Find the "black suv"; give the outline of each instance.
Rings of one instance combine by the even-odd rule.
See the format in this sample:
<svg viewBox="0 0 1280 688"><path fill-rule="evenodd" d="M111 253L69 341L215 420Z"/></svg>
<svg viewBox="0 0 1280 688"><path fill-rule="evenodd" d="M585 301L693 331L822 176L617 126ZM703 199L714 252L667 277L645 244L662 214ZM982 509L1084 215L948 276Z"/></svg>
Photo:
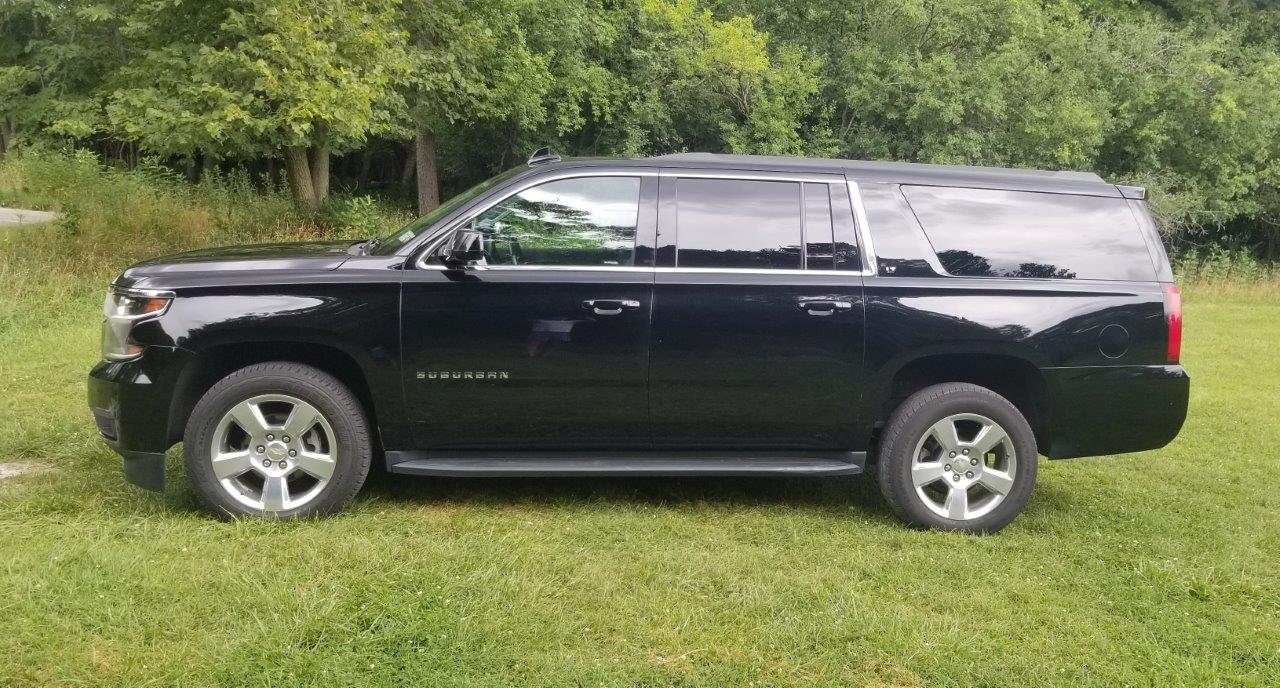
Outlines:
<svg viewBox="0 0 1280 688"><path fill-rule="evenodd" d="M140 486L163 490L166 448L183 441L186 473L199 498L217 514L287 518L336 512L354 498L376 457L392 473L433 476L743 475L849 475L874 461L883 496L901 517L915 525L989 533L1011 522L1032 493L1039 453L1054 459L1153 449L1172 441L1185 419L1190 380L1179 363L1181 299L1140 188L1114 186L1094 174L705 154L678 154L643 159L562 161L546 154L468 190L391 237L382 240L250 246L197 251L139 263L113 281L106 302L102 360L89 375L89 402L103 438L124 457L125 477Z"/></svg>

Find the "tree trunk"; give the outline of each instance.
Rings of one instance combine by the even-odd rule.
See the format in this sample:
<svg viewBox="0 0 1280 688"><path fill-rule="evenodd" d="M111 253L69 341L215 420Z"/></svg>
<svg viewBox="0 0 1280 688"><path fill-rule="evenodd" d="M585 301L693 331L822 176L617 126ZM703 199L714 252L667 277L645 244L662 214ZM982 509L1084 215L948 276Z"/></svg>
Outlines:
<svg viewBox="0 0 1280 688"><path fill-rule="evenodd" d="M295 202L300 209L309 212L315 212L320 208L313 183L307 148L302 146L289 146L286 150L285 160L290 186Z"/></svg>
<svg viewBox="0 0 1280 688"><path fill-rule="evenodd" d="M209 179L215 168L215 160L213 156L207 152L202 154L200 179L202 180Z"/></svg>
<svg viewBox="0 0 1280 688"><path fill-rule="evenodd" d="M325 204L329 195L330 173L330 152L327 145L313 146L309 151L310 163L310 172L317 208Z"/></svg>
<svg viewBox="0 0 1280 688"><path fill-rule="evenodd" d="M418 126L415 142L416 174L417 178L418 206L419 214L424 215L440 205L438 181L437 155L436 142L431 132L424 127Z"/></svg>
<svg viewBox="0 0 1280 688"><path fill-rule="evenodd" d="M0 120L0 162L3 162L6 157L10 145L11 129L11 125L8 119Z"/></svg>
<svg viewBox="0 0 1280 688"><path fill-rule="evenodd" d="M361 151L358 173L357 176L357 188L362 189L367 185L372 163L372 151L367 147Z"/></svg>
<svg viewBox="0 0 1280 688"><path fill-rule="evenodd" d="M399 182L401 186L408 186L414 176L416 168L416 152L411 149L406 156L403 165L401 169Z"/></svg>

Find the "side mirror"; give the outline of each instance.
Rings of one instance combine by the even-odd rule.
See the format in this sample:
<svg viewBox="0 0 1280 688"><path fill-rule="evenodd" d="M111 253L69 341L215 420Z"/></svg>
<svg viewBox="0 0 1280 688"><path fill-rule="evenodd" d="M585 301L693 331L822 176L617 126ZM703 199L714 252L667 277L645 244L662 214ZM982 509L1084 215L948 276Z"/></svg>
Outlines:
<svg viewBox="0 0 1280 688"><path fill-rule="evenodd" d="M483 233L472 229L468 228L456 231L450 243L439 255L445 265L454 268L459 268L482 261L486 258L482 246Z"/></svg>

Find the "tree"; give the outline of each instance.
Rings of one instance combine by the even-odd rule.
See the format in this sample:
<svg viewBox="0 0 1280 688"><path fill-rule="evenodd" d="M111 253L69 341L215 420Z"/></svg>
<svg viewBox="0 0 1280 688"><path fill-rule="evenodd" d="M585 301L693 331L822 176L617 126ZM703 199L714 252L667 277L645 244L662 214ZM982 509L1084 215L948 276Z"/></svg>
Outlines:
<svg viewBox="0 0 1280 688"><path fill-rule="evenodd" d="M205 2L147 0L129 4L128 34L141 53L120 70L107 99L110 122L124 137L141 142L147 149L169 155L204 153L217 156L283 156L295 200L305 210L314 211L328 199L330 154L362 145L370 134L393 130L404 105L395 87L409 72L404 33L396 26L395 0L220 0Z"/></svg>
<svg viewBox="0 0 1280 688"><path fill-rule="evenodd" d="M411 67L404 91L414 139L419 214L424 214L439 205L438 136L451 129L495 121L538 122L543 118L545 97L550 79L546 57L533 54L525 40L517 10L518 3L511 0L472 1L464 0L436 0L432 2L408 2L401 8L400 21L409 34L408 59Z"/></svg>

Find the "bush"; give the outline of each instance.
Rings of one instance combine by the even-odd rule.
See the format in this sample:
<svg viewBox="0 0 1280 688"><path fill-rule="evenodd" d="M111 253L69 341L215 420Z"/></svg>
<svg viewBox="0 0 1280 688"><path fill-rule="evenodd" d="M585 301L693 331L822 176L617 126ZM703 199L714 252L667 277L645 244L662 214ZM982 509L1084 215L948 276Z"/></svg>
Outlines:
<svg viewBox="0 0 1280 688"><path fill-rule="evenodd" d="M1174 269L1179 281L1190 284L1227 283L1243 283L1248 284L1273 282L1280 278L1280 274L1275 267L1260 260L1246 247L1215 245L1207 248L1186 250L1174 260Z"/></svg>
<svg viewBox="0 0 1280 688"><path fill-rule="evenodd" d="M215 245L312 240L385 234L407 219L403 213L384 212L372 199L348 202L335 212L341 222L322 222L299 213L284 188L262 188L243 170L209 174L194 186L158 161L145 159L132 171L106 165L88 151L70 153L34 147L0 164L0 202L59 212L63 216L51 225L6 229L0 236L0 283L5 285L6 297L0 305L0 332L35 314L30 305L38 303L44 320L66 308L84 309L85 304L98 301L109 280L130 264L156 256Z"/></svg>
<svg viewBox="0 0 1280 688"><path fill-rule="evenodd" d="M408 212L385 209L375 198L365 195L354 196L337 195L332 197L324 212L324 217L332 228L341 233L361 237L384 236L414 219Z"/></svg>

